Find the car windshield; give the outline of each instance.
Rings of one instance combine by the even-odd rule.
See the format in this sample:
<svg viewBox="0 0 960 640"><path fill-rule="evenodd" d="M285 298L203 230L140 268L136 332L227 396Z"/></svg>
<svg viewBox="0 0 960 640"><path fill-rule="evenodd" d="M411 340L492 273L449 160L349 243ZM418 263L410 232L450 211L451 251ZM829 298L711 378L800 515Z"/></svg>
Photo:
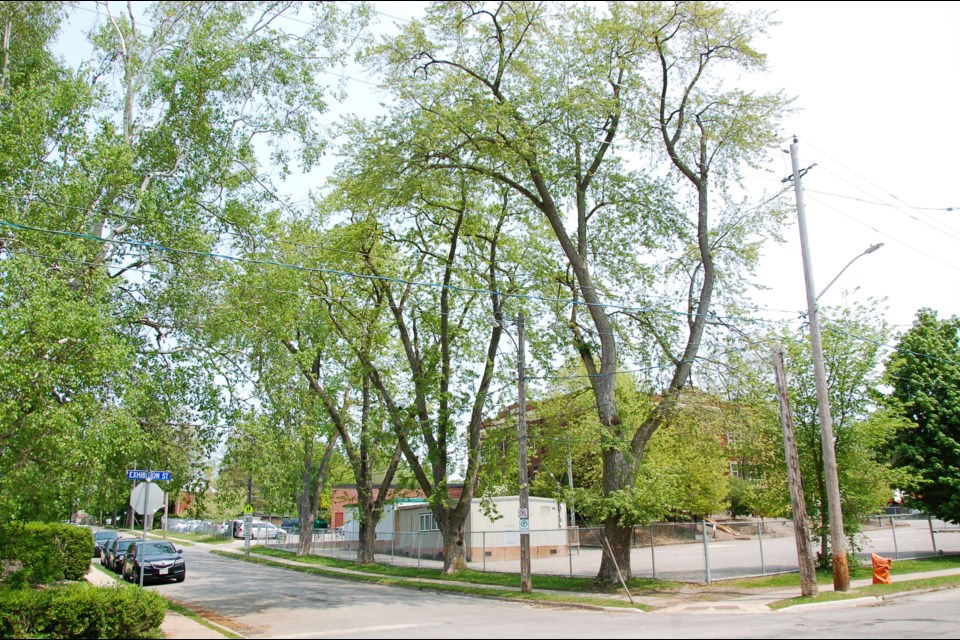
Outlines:
<svg viewBox="0 0 960 640"><path fill-rule="evenodd" d="M129 548L129 546L135 542L135 540L120 540L116 543L115 548L119 551L124 551Z"/></svg>
<svg viewBox="0 0 960 640"><path fill-rule="evenodd" d="M177 552L173 545L168 542L151 542L146 544L146 551L147 555L164 554L176 554Z"/></svg>
<svg viewBox="0 0 960 640"><path fill-rule="evenodd" d="M117 536L116 532L108 531L99 531L94 534L94 539L97 540L115 539Z"/></svg>

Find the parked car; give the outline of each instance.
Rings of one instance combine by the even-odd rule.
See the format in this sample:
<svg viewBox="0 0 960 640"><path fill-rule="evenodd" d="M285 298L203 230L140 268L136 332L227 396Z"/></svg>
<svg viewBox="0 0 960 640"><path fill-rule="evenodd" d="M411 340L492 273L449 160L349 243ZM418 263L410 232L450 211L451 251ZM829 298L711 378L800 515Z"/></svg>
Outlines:
<svg viewBox="0 0 960 640"><path fill-rule="evenodd" d="M250 524L251 530L251 539L265 540L269 539L282 541L286 539L286 533L280 528L270 522L260 521L255 521ZM244 539L244 524L242 520L235 520L233 526L233 538Z"/></svg>
<svg viewBox="0 0 960 640"><path fill-rule="evenodd" d="M101 557L101 564L115 572L120 573L122 569L122 565L125 554L131 544L137 542L137 538L118 538L109 542L103 551Z"/></svg>
<svg viewBox="0 0 960 640"><path fill-rule="evenodd" d="M185 561L182 555L182 550L178 550L169 541L147 541L144 545L143 541L135 540L128 548L124 556L121 574L124 580L135 582L139 581L141 566L143 567L144 582L171 579L177 582L183 582L185 578Z"/></svg>
<svg viewBox="0 0 960 640"><path fill-rule="evenodd" d="M101 557L102 552L107 543L111 540L114 540L118 538L116 531L108 530L102 530L94 532L94 544L93 557L97 558Z"/></svg>

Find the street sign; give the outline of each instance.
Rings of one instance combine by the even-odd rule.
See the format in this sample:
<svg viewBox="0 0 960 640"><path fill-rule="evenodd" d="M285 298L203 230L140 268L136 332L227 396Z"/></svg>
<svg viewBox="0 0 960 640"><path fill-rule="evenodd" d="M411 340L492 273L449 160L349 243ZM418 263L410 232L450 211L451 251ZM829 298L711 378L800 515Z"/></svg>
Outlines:
<svg viewBox="0 0 960 640"><path fill-rule="evenodd" d="M526 519L529 517L527 508L519 508L518 511L518 518L522 520Z"/></svg>
<svg viewBox="0 0 960 640"><path fill-rule="evenodd" d="M529 533L529 519L525 518L521 518L519 522L519 527L522 534Z"/></svg>
<svg viewBox="0 0 960 640"><path fill-rule="evenodd" d="M248 504L244 510L243 521L243 530L244 550L246 555L249 555L250 542L252 535L252 531L253 511L252 506ZM248 507L250 511L246 511Z"/></svg>
<svg viewBox="0 0 960 640"><path fill-rule="evenodd" d="M167 471L154 471L149 473L144 470L127 470L127 478L129 479L145 481L169 481L171 478L171 472Z"/></svg>
<svg viewBox="0 0 960 640"><path fill-rule="evenodd" d="M137 514L142 515L145 513L151 514L162 507L164 503L164 492L158 487L154 487L148 492L149 483L143 483L134 488L130 497L130 504L134 509ZM145 498L146 493L146 505L144 504Z"/></svg>
<svg viewBox="0 0 960 640"><path fill-rule="evenodd" d="M254 508L251 504L247 504L244 508L243 513L245 515L249 514L251 517L254 512Z"/></svg>

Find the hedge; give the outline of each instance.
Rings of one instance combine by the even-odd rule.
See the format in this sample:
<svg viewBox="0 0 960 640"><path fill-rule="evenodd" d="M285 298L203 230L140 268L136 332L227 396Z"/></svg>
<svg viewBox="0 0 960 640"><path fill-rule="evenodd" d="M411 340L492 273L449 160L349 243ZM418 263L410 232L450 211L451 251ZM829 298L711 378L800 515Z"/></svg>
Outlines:
<svg viewBox="0 0 960 640"><path fill-rule="evenodd" d="M41 589L22 589L0 588L0 638L163 638L159 627L166 613L167 603L159 594L132 587L97 587L84 583Z"/></svg>
<svg viewBox="0 0 960 640"><path fill-rule="evenodd" d="M66 580L81 580L89 569L93 552L93 537L91 529L55 523L19 523L4 525L0 530L0 583L15 586L46 584Z"/></svg>

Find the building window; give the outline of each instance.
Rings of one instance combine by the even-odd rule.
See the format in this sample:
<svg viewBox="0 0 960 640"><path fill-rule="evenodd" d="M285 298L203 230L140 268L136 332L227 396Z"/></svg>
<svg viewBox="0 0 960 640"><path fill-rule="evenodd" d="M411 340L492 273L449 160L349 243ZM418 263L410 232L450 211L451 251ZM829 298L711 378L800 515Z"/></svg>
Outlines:
<svg viewBox="0 0 960 640"><path fill-rule="evenodd" d="M734 477L742 477L741 474L740 466L738 461L730 461L729 467L730 471L730 475Z"/></svg>
<svg viewBox="0 0 960 640"><path fill-rule="evenodd" d="M420 514L419 519L419 529L421 532L430 531L439 531L439 529L432 513L427 513L425 514Z"/></svg>

